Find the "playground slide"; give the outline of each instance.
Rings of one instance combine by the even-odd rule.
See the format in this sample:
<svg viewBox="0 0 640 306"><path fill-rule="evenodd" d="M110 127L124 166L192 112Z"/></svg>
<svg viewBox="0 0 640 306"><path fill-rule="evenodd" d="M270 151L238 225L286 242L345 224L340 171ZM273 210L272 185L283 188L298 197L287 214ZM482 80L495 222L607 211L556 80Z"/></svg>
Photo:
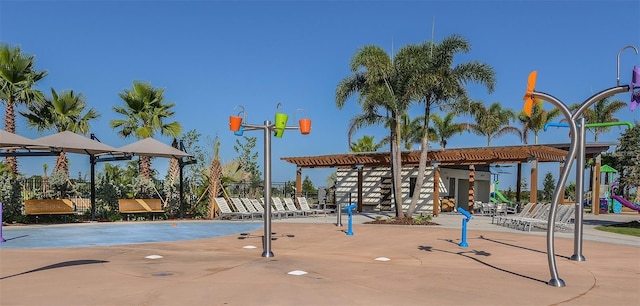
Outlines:
<svg viewBox="0 0 640 306"><path fill-rule="evenodd" d="M616 200L622 204L623 205L631 209L638 211L640 211L640 207L621 197L616 195L612 195L611 198Z"/></svg>
<svg viewBox="0 0 640 306"><path fill-rule="evenodd" d="M505 196L498 191L497 190L494 192L495 194L502 202L511 204L512 202L507 199L506 198Z"/></svg>
<svg viewBox="0 0 640 306"><path fill-rule="evenodd" d="M492 196L491 195L490 200L492 203L496 203L499 201L497 199Z"/></svg>

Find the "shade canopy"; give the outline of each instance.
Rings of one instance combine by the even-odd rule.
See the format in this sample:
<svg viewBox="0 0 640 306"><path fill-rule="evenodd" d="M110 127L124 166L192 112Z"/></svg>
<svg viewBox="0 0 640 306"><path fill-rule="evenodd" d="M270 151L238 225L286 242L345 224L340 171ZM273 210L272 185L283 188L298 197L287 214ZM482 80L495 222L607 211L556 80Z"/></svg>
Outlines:
<svg viewBox="0 0 640 306"><path fill-rule="evenodd" d="M67 131L66 131L36 139L35 141L60 150L64 152L93 155L100 154L122 152L115 148L97 141L75 133Z"/></svg>
<svg viewBox="0 0 640 306"><path fill-rule="evenodd" d="M134 155L142 156L159 157L171 158L192 157L192 155L165 144L159 141L152 138L146 138L125 146L118 148L118 151L126 153L130 153Z"/></svg>
<svg viewBox="0 0 640 306"><path fill-rule="evenodd" d="M19 148L23 147L34 148L48 148L48 146L41 143L25 137L20 136L16 134L5 131L0 129L0 148Z"/></svg>

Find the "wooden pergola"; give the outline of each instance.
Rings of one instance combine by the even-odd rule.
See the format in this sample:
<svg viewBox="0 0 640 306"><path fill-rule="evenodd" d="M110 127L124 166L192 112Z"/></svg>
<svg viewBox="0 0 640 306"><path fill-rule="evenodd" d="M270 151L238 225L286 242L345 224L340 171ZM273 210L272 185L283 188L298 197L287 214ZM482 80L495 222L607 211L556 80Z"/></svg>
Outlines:
<svg viewBox="0 0 640 306"><path fill-rule="evenodd" d="M435 166L434 180L439 181L439 166L469 166L470 195L472 194L475 166L501 164L517 164L517 177L516 192L517 200L520 201L520 189L522 172L521 167L522 163L531 163L530 185L531 189L529 202L537 202L537 191L538 171L537 162L564 162L567 155L568 144L555 144L553 145L532 145L510 146L479 148L461 148L429 150L427 160L428 165ZM302 185L302 168L358 168L358 203L362 203L362 168L383 167L389 167L391 163L389 152L367 152L295 157L282 157L281 160L297 165L296 178L296 193L300 193ZM410 167L419 165L420 151L401 152L402 165ZM602 152L608 150L612 144L593 144L587 146L587 157L598 155ZM434 202L439 201L439 188L434 188ZM439 203L434 203L434 215L438 215L437 208ZM474 197L470 196L470 203ZM595 173L599 173L597 168Z"/></svg>

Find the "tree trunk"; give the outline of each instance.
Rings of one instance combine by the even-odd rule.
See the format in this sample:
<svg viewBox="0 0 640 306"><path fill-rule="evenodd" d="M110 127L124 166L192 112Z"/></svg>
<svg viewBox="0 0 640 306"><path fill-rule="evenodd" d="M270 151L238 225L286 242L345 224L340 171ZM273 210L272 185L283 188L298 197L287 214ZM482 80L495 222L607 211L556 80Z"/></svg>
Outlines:
<svg viewBox="0 0 640 306"><path fill-rule="evenodd" d="M401 136L399 132L401 130L400 125L401 125L400 116L396 114L395 119L395 143L393 144L394 150L395 148L394 157L394 198L395 204L397 208L397 218L404 218L405 216L403 208L402 181L402 177L401 146Z"/></svg>
<svg viewBox="0 0 640 306"><path fill-rule="evenodd" d="M222 172L221 165L218 157L216 156L212 162L210 169L209 178L209 187L208 192L209 206L209 217L212 219L217 216L218 208L216 204L215 199L219 194L221 188L221 184Z"/></svg>
<svg viewBox="0 0 640 306"><path fill-rule="evenodd" d="M14 103L13 98L10 94L6 101L5 120L5 130L10 133L15 133L15 118ZM13 156L7 156L5 159L8 167L14 175L18 175L18 170L17 157ZM6 151L10 153L16 151L13 149L11 149Z"/></svg>
<svg viewBox="0 0 640 306"><path fill-rule="evenodd" d="M149 156L140 156L140 174L146 179L150 179L151 177L151 157Z"/></svg>
<svg viewBox="0 0 640 306"><path fill-rule="evenodd" d="M407 216L412 217L414 213L418 201L420 197L424 180L427 158L428 160L428 127L430 111L430 103L426 103L425 112L425 119L424 130L421 142L421 151L419 160L418 173L415 186L414 185L413 196L410 205L407 212Z"/></svg>

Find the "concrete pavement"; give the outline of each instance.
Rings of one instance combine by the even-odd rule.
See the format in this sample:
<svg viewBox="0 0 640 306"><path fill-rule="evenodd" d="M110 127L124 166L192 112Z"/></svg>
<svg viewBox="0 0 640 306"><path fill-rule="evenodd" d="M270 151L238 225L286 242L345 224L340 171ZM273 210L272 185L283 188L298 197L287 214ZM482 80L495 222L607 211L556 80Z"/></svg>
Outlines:
<svg viewBox="0 0 640 306"><path fill-rule="evenodd" d="M375 215L354 216L354 236L345 236L346 215L342 227L334 226L335 216L273 220L272 258L262 258L262 229L253 230L246 235L239 234L185 241L89 247L0 250L0 305L515 305L640 305L640 238L598 232L592 229L598 223L638 220L638 216L618 215L585 216L583 252L587 260L582 262L568 260L573 252L573 233L558 233L555 242L558 273L567 286L558 288L547 285L550 275L547 261L545 232L527 233L490 224L490 217L475 216L468 224L468 248L459 247L462 216L455 214L443 214L433 220L440 226L402 226L361 224ZM290 275L294 270L303 275Z"/></svg>

